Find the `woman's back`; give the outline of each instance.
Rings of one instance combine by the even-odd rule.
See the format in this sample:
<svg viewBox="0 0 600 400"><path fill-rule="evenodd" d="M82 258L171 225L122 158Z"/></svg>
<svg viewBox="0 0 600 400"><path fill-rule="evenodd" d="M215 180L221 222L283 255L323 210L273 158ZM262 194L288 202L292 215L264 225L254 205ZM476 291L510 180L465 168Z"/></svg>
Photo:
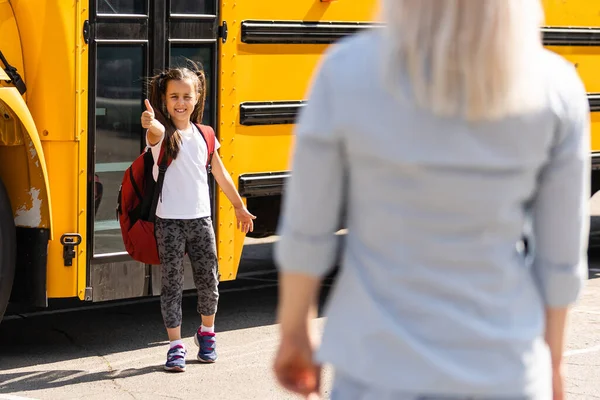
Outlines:
<svg viewBox="0 0 600 400"><path fill-rule="evenodd" d="M282 240L277 247L278 263L289 271L305 271L319 276L332 264L336 247L330 232L336 225L342 203L346 206L348 232L339 280L331 298L320 358L358 380L363 379L369 384L411 393L464 394L467 386L471 395L514 395L539 394L548 389L549 355L543 339L545 303L569 301L580 289L583 269L581 257L582 240L581 214L585 210L579 194L587 190L581 170L589 143L585 92L574 68L558 56L539 49L540 76L546 89L544 105L537 110L493 121L469 122L462 118L438 117L418 106L410 95L410 77L400 72L396 79L405 96L396 96L382 76L386 34L382 29L346 40L328 54L313 86L313 93L298 125L294 173L288 191L281 227ZM533 263L527 262L519 245L529 209L535 217L537 255ZM552 196L558 190L576 192L569 204L554 203ZM348 331L359 315L361 325Z"/></svg>

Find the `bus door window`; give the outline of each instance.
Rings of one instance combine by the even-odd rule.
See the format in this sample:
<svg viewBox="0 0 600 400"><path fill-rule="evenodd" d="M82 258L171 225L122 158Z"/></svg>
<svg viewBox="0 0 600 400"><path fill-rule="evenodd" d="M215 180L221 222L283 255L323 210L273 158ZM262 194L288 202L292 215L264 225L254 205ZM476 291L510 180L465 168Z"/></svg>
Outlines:
<svg viewBox="0 0 600 400"><path fill-rule="evenodd" d="M142 108L144 65L144 50L143 46L123 45L99 45L97 50L96 85L96 131L95 174L102 186L95 184L95 200L100 202L96 207L94 229L94 253L112 253L125 251L119 225L115 215L115 207L118 193L124 172L135 158L140 154L141 130L140 116ZM102 187L102 193L97 192Z"/></svg>
<svg viewBox="0 0 600 400"><path fill-rule="evenodd" d="M145 0L97 0L98 14L119 14L124 15L131 14L129 15L135 14L139 15L142 14L146 14L145 4Z"/></svg>

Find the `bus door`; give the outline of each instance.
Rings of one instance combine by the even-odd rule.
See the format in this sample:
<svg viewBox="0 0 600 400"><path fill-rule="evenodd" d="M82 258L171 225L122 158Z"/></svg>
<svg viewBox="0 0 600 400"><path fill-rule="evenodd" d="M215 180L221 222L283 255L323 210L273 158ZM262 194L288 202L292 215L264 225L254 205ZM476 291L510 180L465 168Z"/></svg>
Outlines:
<svg viewBox="0 0 600 400"><path fill-rule="evenodd" d="M88 242L89 265L87 277L87 300L98 301L160 294L160 268L132 261L125 251L115 211L117 196L124 172L146 146L140 120L149 77L169 66L184 65L186 57L202 65L207 77L207 95L204 123L216 126L216 72L219 25L218 0L115 0L90 1L90 66L89 115L88 234L90 238ZM188 260L186 262L186 288L193 287Z"/></svg>

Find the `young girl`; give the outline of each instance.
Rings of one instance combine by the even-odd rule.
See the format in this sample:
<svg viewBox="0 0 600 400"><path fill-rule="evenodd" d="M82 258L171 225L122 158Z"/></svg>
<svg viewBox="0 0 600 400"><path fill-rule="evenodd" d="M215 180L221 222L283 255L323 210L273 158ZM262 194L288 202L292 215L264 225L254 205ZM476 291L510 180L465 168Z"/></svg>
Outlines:
<svg viewBox="0 0 600 400"><path fill-rule="evenodd" d="M187 249L192 264L194 281L198 296L198 309L202 323L195 336L195 343L200 347L197 357L200 362L216 362L214 323L218 299L218 271L215 236L211 219L211 211L206 163L208 154L207 145L196 125L202 121L206 92L204 72L194 72L187 68L175 68L162 73L152 79L150 86L150 100L145 100L146 109L141 115L141 125L147 130L146 137L147 145L151 147L155 162L154 179L158 176L158 160L162 142L166 141L165 154L173 160L165 173L161 199L157 205L155 227L162 274L161 309L170 342L165 369L169 371L184 371L186 350L181 338L182 311L181 306L184 277L184 256ZM221 189L234 206L238 227L245 233L253 230L253 216L245 207L228 172L217 153L220 144L216 140L214 153L211 160L212 173Z"/></svg>

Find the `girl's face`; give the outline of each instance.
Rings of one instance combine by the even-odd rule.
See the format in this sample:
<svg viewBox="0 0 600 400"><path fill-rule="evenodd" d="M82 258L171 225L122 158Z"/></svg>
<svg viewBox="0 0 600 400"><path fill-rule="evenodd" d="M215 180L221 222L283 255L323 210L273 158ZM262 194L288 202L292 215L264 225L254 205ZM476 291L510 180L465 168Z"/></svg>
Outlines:
<svg viewBox="0 0 600 400"><path fill-rule="evenodd" d="M195 86L191 79L186 79L182 80L172 80L168 81L166 89L165 102L167 111L174 123L175 122L188 122L195 107L198 101L198 98Z"/></svg>

